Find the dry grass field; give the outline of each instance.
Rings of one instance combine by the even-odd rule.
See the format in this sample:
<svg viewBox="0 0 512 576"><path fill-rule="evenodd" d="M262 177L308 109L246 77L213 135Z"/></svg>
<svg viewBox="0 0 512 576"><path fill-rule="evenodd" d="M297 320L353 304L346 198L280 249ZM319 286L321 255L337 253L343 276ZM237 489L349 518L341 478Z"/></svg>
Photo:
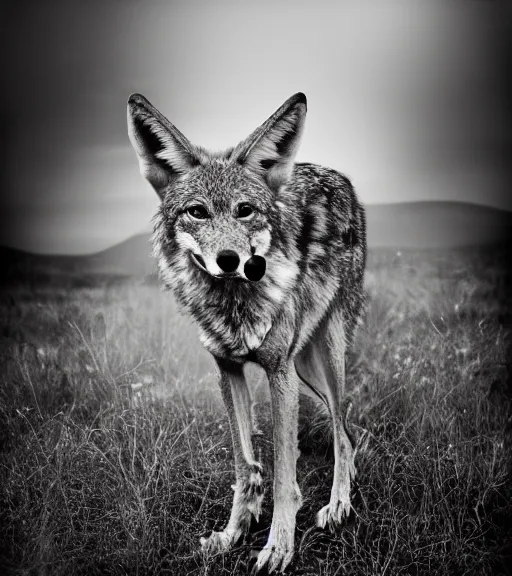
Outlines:
<svg viewBox="0 0 512 576"><path fill-rule="evenodd" d="M272 448L267 385L256 370L249 370L257 388L264 436L255 441L265 467L265 514L231 553L207 558L199 553L199 537L225 525L230 508L234 474L227 418L217 389L214 365L198 343L195 329L154 281L82 278L48 278L5 282L0 297L0 574L48 575L103 574L233 575L248 574L267 535L272 511ZM298 515L295 557L287 573L301 575L492 575L512 573L512 379L510 366L512 278L506 265L512 255L504 248L435 252L372 252L367 273L368 308L348 360L348 390L353 400L352 431L358 439L357 481L353 491L353 514L336 534L314 528L314 514L328 501L332 476L331 437L323 415L306 402L301 409L298 478L305 502Z"/></svg>

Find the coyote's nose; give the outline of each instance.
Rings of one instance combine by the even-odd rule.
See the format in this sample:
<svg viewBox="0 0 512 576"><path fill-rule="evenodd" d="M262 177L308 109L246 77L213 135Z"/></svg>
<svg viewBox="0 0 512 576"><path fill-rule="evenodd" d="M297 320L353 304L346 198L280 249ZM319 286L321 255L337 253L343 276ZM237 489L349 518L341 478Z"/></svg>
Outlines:
<svg viewBox="0 0 512 576"><path fill-rule="evenodd" d="M238 267L240 261L239 257L237 253L231 250L222 250L217 257L217 264L223 271L227 273L235 271Z"/></svg>

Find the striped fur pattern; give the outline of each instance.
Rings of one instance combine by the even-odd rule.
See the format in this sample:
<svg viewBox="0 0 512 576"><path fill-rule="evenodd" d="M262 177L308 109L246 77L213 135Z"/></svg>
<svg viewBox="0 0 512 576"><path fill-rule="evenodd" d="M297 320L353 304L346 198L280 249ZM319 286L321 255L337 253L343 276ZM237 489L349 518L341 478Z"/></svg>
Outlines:
<svg viewBox="0 0 512 576"><path fill-rule="evenodd" d="M337 171L312 164L294 162L306 117L306 97L299 92L284 103L272 116L239 145L222 153L210 153L193 145L141 95L131 95L128 104L129 135L138 157L141 171L162 200L154 220L153 251L162 280L198 324L200 341L216 360L220 373L220 387L230 420L236 475L232 512L226 528L201 541L205 552L227 551L248 528L250 516L258 517L262 502L261 465L255 459L251 440L254 418L250 388L243 374L244 363L255 362L264 368L268 376L272 406L274 450L274 514L267 544L258 556L256 568L285 569L293 556L295 517L302 500L296 480L298 398L300 388L328 406L333 422L335 456L334 479L329 503L318 512L317 525L335 527L350 510L350 484L355 472L353 459L354 449L345 428L346 405L344 401L345 349L350 344L364 303L363 282L366 254L365 213L349 180ZM256 278L250 275L250 263L258 263Z"/></svg>

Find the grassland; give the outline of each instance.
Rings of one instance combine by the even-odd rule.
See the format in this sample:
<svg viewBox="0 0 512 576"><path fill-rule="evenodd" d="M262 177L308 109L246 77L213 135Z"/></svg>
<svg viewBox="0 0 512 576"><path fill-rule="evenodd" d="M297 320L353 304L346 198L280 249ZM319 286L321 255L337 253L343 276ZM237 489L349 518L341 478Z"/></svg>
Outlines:
<svg viewBox="0 0 512 576"><path fill-rule="evenodd" d="M249 371L258 388L259 410L264 436L255 442L265 467L266 497L263 516L245 540L225 556L205 557L198 552L199 537L223 526L229 513L234 475L227 419L216 385L213 363L199 346L193 326L179 314L171 298L151 282L138 280L109 282L92 279L32 279L28 282L5 284L1 292L0 451L0 573L38 575L111 574L228 575L249 573L258 549L264 544L271 517L272 449L268 394L257 370ZM359 441L352 515L335 535L314 528L314 513L328 501L332 476L330 434L323 415L306 402L301 410L299 480L305 502L297 517L296 555L288 573L301 575L508 574L512 565L512 485L511 274L506 264L512 255L504 249L434 253L378 252L370 256L367 278L368 310L348 360L348 389L354 401L352 428Z"/></svg>

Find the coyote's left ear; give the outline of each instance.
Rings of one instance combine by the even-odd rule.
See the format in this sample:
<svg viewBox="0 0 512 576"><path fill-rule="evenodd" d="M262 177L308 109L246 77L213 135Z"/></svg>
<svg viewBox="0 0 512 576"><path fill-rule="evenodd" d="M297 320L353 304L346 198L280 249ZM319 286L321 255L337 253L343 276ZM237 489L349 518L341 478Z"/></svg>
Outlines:
<svg viewBox="0 0 512 576"><path fill-rule="evenodd" d="M139 94L133 94L129 97L127 110L129 138L137 154L141 173L150 183L162 200L169 183L176 177L185 173L200 163L197 151L184 135L165 118L146 98Z"/></svg>
<svg viewBox="0 0 512 576"><path fill-rule="evenodd" d="M293 171L294 159L298 149L304 125L307 108L306 96L302 93L297 93L286 101L268 120L253 132L250 137L239 145L232 154L232 158L253 172L261 176L272 189L276 190L287 181Z"/></svg>

